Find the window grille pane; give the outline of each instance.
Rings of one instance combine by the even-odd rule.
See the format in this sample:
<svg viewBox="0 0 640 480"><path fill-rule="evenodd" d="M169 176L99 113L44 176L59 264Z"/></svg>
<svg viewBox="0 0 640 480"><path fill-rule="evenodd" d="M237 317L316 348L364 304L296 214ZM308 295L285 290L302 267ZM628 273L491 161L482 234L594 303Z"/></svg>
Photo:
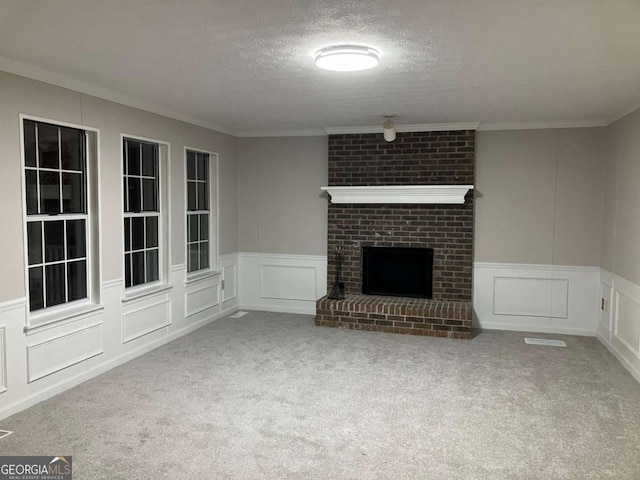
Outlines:
<svg viewBox="0 0 640 480"><path fill-rule="evenodd" d="M131 250L131 244L130 240L131 238L130 221L130 217L129 219L128 217L124 219L124 238L125 252L127 252Z"/></svg>
<svg viewBox="0 0 640 480"><path fill-rule="evenodd" d="M146 248L158 247L158 217L146 217Z"/></svg>
<svg viewBox="0 0 640 480"><path fill-rule="evenodd" d="M189 151L187 153L187 180L196 180L196 156L195 152Z"/></svg>
<svg viewBox="0 0 640 480"><path fill-rule="evenodd" d="M198 153L196 161L197 175L197 179L203 181L207 180L207 162L208 154Z"/></svg>
<svg viewBox="0 0 640 480"><path fill-rule="evenodd" d="M198 214L192 214L188 216L188 242L194 242L198 241L198 234L199 230L198 223Z"/></svg>
<svg viewBox="0 0 640 480"><path fill-rule="evenodd" d="M156 145L143 143L142 146L142 176L150 176L157 177L157 162L158 158Z"/></svg>
<svg viewBox="0 0 640 480"><path fill-rule="evenodd" d="M131 238L132 246L132 250L138 250L143 249L145 244L144 233L145 221L144 217L132 217L131 220L131 226L132 234Z"/></svg>
<svg viewBox="0 0 640 480"><path fill-rule="evenodd" d="M198 197L197 204L197 210L208 210L208 206L207 189L206 183L198 182L197 187L197 193Z"/></svg>
<svg viewBox="0 0 640 480"><path fill-rule="evenodd" d="M63 173L62 176L63 213L85 213L84 198L84 190L83 185L84 181L84 177L82 173L77 174L73 173Z"/></svg>
<svg viewBox="0 0 640 480"><path fill-rule="evenodd" d="M43 267L36 267L32 268L29 268L29 296L30 310L33 311L44 308L43 271Z"/></svg>
<svg viewBox="0 0 640 480"><path fill-rule="evenodd" d="M26 199L27 215L38 214L38 176L37 171L33 170L26 170Z"/></svg>
<svg viewBox="0 0 640 480"><path fill-rule="evenodd" d="M195 271L199 269L199 244L195 243L188 245L188 272Z"/></svg>
<svg viewBox="0 0 640 480"><path fill-rule="evenodd" d="M48 307L60 304L66 302L65 265L63 262L58 264L48 265L45 266L46 276L46 306Z"/></svg>
<svg viewBox="0 0 640 480"><path fill-rule="evenodd" d="M201 269L210 267L209 266L209 242L204 242L200 243L200 261L199 268Z"/></svg>
<svg viewBox="0 0 640 480"><path fill-rule="evenodd" d="M86 261L82 260L83 261L76 261L68 263L68 270L67 274L68 282L68 300L71 301L87 298L87 286L86 265Z"/></svg>
<svg viewBox="0 0 640 480"><path fill-rule="evenodd" d="M27 225L28 249L28 261L29 265L42 263L42 222L29 222Z"/></svg>
<svg viewBox="0 0 640 480"><path fill-rule="evenodd" d="M144 259L145 253L143 252L137 252L132 254L132 284L133 286L145 283L145 263Z"/></svg>
<svg viewBox="0 0 640 480"><path fill-rule="evenodd" d="M159 280L158 250L151 250L146 252L146 268L147 282L151 282Z"/></svg>
<svg viewBox="0 0 640 480"><path fill-rule="evenodd" d="M143 211L157 211L157 202L156 181L153 179L142 179L143 195Z"/></svg>
<svg viewBox="0 0 640 480"><path fill-rule="evenodd" d="M131 255L132 254L129 253L125 254L125 287L128 287L127 288L132 286L131 267Z"/></svg>
<svg viewBox="0 0 640 480"><path fill-rule="evenodd" d="M84 136L82 131L76 129L60 127L61 141L61 153L62 169L66 170L83 171L83 142Z"/></svg>
<svg viewBox="0 0 640 480"><path fill-rule="evenodd" d="M67 258L72 259L86 257L86 237L85 220L70 220L66 222L67 234Z"/></svg>
<svg viewBox="0 0 640 480"><path fill-rule="evenodd" d="M44 223L45 258L46 263L47 262L63 261L65 257L64 232L64 221L49 221Z"/></svg>
<svg viewBox="0 0 640 480"><path fill-rule="evenodd" d="M25 120L23 126L24 124L24 143L25 165L28 167L37 167L36 152L35 122Z"/></svg>
<svg viewBox="0 0 640 480"><path fill-rule="evenodd" d="M209 215L207 214L203 214L199 215L199 233L200 231L199 239L202 240L208 240L209 238Z"/></svg>
<svg viewBox="0 0 640 480"><path fill-rule="evenodd" d="M141 178L137 177L128 177L128 212L141 212Z"/></svg>
<svg viewBox="0 0 640 480"><path fill-rule="evenodd" d="M128 188L127 177L123 177L123 190L122 188L123 196L123 200L124 212L128 212L130 211L128 197Z"/></svg>
<svg viewBox="0 0 640 480"><path fill-rule="evenodd" d="M197 210L197 188L195 182L187 182L188 205L188 210L193 211Z"/></svg>
<svg viewBox="0 0 640 480"><path fill-rule="evenodd" d="M139 142L127 141L127 169L126 171L128 175L134 175L139 176L141 173L141 165L140 146Z"/></svg>
<svg viewBox="0 0 640 480"><path fill-rule="evenodd" d="M44 171L40 171L40 213L60 213L60 176L59 172Z"/></svg>
<svg viewBox="0 0 640 480"><path fill-rule="evenodd" d="M38 123L38 130L39 164L40 168L60 169L59 158L58 133L58 127L50 125Z"/></svg>

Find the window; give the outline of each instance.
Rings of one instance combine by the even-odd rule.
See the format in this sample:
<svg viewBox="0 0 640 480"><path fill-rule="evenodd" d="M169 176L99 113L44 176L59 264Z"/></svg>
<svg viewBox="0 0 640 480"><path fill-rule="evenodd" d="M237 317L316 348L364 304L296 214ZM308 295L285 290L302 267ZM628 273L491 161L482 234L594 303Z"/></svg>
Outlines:
<svg viewBox="0 0 640 480"><path fill-rule="evenodd" d="M210 235L211 231L210 224L210 203L209 199L210 191L210 155L206 153L187 150L186 154L187 162L187 170L186 174L187 184L187 273L210 269Z"/></svg>
<svg viewBox="0 0 640 480"><path fill-rule="evenodd" d="M124 224L125 278L125 288L151 283L160 280L159 227L160 222L159 175L159 144L152 143L124 137L123 144Z"/></svg>
<svg viewBox="0 0 640 480"><path fill-rule="evenodd" d="M87 192L87 138L84 130L24 119L23 128L26 210L27 261L29 308L31 312L88 298L89 290L87 227L89 222Z"/></svg>

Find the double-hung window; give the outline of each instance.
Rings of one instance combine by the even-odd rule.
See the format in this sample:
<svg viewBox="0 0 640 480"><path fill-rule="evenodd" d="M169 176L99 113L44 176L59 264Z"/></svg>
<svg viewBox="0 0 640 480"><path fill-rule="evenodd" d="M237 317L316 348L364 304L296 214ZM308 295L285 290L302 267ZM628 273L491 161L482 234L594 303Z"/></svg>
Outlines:
<svg viewBox="0 0 640 480"><path fill-rule="evenodd" d="M28 119L23 119L23 128L27 253L27 265L29 308L32 312L88 298L90 290L89 284L87 231L89 223L87 185L87 150L86 131Z"/></svg>
<svg viewBox="0 0 640 480"><path fill-rule="evenodd" d="M210 154L191 150L186 150L187 166L186 170L187 188L187 246L188 262L187 269L188 273L209 269L211 265L211 256L210 239L211 235L210 194L211 183L210 176Z"/></svg>
<svg viewBox="0 0 640 480"><path fill-rule="evenodd" d="M123 141L124 222L125 288L156 282L160 280L160 255L159 234L160 220L159 175L160 169L158 144L125 137Z"/></svg>

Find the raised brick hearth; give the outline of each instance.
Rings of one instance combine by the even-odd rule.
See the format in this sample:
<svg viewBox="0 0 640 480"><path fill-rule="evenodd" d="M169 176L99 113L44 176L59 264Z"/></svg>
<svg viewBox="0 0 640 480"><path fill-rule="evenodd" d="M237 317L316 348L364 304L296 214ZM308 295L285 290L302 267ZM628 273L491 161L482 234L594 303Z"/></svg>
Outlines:
<svg viewBox="0 0 640 480"><path fill-rule="evenodd" d="M472 323L473 207L473 192L469 191L463 204L330 204L328 211L328 288L334 284L336 272L335 254L339 250L343 255L342 279L347 296L345 300L320 299L317 303L316 325L366 330L460 338L471 338L473 334ZM387 144L381 134L342 134L329 136L329 186L434 185L474 185L475 131L454 131L398 133L396 141ZM361 262L363 246L433 248L433 300L362 295L362 271Z"/></svg>
<svg viewBox="0 0 640 480"><path fill-rule="evenodd" d="M360 330L445 337L461 339L469 339L473 337L472 318L472 302L444 301L412 298L363 295L353 295L343 300L332 300L325 297L317 302L316 326L339 327Z"/></svg>

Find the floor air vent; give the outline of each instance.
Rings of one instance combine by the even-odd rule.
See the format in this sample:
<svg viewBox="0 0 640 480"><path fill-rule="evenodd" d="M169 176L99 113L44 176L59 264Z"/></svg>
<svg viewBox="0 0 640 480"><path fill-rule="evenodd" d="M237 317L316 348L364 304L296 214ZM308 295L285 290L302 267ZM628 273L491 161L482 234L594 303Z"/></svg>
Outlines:
<svg viewBox="0 0 640 480"><path fill-rule="evenodd" d="M535 338L525 338L525 343L530 345L549 346L562 347L566 347L565 342L560 340L555 340Z"/></svg>

